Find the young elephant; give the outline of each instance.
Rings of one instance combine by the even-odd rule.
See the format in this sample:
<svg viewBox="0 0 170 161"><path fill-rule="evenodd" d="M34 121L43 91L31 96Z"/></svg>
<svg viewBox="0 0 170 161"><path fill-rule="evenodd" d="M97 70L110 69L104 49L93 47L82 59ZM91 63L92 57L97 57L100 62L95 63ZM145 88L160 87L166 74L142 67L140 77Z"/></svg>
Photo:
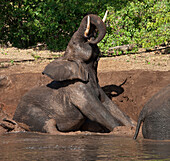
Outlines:
<svg viewBox="0 0 170 161"><path fill-rule="evenodd" d="M37 87L26 93L20 102L17 108L13 120L24 123L29 126L32 131L46 132L55 134L59 131L73 131L81 129L81 127L87 119L98 123L107 129L112 130L117 126L124 125L132 125L132 120L121 111L106 95L98 84L97 71L98 58L100 52L97 43L101 41L105 35L106 29L104 22L96 15L91 14L84 17L78 29L72 37L68 45L64 56L55 60L48 65L42 73L45 74L54 80L54 81L46 86ZM100 33L95 38L97 29Z"/></svg>
<svg viewBox="0 0 170 161"><path fill-rule="evenodd" d="M162 89L148 101L140 113L134 137L135 140L137 138L140 127L142 122L143 122L142 133L143 133L143 137L147 139L162 140L169 140L170 138L170 85L168 85L168 86Z"/></svg>

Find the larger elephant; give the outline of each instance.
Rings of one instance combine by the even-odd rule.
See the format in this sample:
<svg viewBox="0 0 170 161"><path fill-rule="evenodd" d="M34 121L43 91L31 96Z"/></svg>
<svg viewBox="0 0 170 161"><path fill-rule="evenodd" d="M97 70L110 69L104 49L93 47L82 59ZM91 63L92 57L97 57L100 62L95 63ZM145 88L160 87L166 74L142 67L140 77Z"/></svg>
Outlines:
<svg viewBox="0 0 170 161"><path fill-rule="evenodd" d="M140 113L137 125L136 130L134 137L134 139L136 139L138 135L139 130L142 122L143 122L142 133L143 133L143 137L147 139L162 140L170 140L170 85L168 85L168 86L162 89L149 100L145 105Z"/></svg>
<svg viewBox="0 0 170 161"><path fill-rule="evenodd" d="M118 108L106 95L98 84L97 71L97 67L99 55L100 52L97 44L102 40L106 33L106 28L104 23L97 15L91 14L84 17L78 29L74 34L69 42L66 50L64 56L55 60L48 65L46 67L43 73L50 77L53 81L47 85L35 88L24 95L17 108L13 119L28 125L32 131L46 132L55 134L59 131L65 132L79 130L87 119L100 125L111 131L117 126L124 125L133 126L133 121ZM97 30L100 34L96 35Z"/></svg>

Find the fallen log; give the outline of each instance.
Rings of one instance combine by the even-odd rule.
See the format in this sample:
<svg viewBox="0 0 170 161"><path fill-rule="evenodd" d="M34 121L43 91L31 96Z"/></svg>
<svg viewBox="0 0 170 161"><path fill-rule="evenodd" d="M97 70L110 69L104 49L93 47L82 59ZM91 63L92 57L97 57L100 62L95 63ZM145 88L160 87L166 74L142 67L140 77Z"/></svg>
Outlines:
<svg viewBox="0 0 170 161"><path fill-rule="evenodd" d="M127 44L129 45L124 45L120 46L110 47L108 51L109 53L113 53L115 51L113 50L126 51L130 51L136 46L133 44Z"/></svg>

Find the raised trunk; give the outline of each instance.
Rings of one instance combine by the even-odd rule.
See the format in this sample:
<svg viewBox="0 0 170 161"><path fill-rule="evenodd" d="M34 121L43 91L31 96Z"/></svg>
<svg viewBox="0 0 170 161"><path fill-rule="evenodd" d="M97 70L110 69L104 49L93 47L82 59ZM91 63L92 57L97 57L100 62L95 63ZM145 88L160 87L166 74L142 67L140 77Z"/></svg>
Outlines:
<svg viewBox="0 0 170 161"><path fill-rule="evenodd" d="M83 36L86 29L87 24L88 16L90 16L90 24L91 24L95 25L99 33L97 38L93 40L89 40L89 43L94 44L96 44L100 42L104 37L106 33L106 27L104 23L101 18L96 15L92 14L85 16L82 21L78 30L82 33Z"/></svg>

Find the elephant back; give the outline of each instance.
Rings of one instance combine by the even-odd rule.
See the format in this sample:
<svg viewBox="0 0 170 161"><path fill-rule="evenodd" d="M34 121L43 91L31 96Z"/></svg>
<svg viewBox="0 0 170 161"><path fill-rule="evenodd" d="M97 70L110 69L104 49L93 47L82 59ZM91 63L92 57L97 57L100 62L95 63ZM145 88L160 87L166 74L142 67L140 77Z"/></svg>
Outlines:
<svg viewBox="0 0 170 161"><path fill-rule="evenodd" d="M136 139L138 135L141 124L143 122L142 132L144 137L144 138L158 140L170 140L170 85L168 85L153 96L145 105L140 113L136 128L136 133L135 131L134 139Z"/></svg>
<svg viewBox="0 0 170 161"><path fill-rule="evenodd" d="M170 101L168 101L161 105L160 108L154 111L144 119L142 130L143 137L146 138L157 140L169 140L170 138Z"/></svg>
<svg viewBox="0 0 170 161"><path fill-rule="evenodd" d="M143 110L143 114L145 115L143 125L142 131L144 138L154 139L157 140L161 140L170 139L170 85L168 85L168 86L159 91L157 94L153 96L150 100L145 106Z"/></svg>

